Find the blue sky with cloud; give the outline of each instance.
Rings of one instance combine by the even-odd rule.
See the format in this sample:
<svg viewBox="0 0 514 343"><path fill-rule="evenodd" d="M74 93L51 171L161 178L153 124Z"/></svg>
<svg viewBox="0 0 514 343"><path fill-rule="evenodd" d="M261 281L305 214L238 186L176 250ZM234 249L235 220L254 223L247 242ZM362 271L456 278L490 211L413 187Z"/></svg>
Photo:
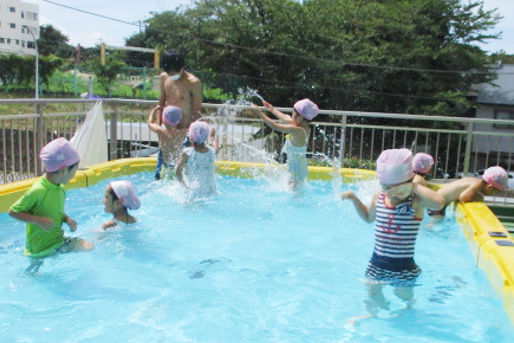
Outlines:
<svg viewBox="0 0 514 343"><path fill-rule="evenodd" d="M51 24L69 37L70 44L75 45L79 43L83 46L90 47L103 42L110 45L124 45L124 39L139 31L139 26L133 26L75 11L40 0L25 0L25 1L38 4L40 13L40 24ZM186 7L192 6L194 0L86 0L54 0L54 2L129 22L137 23L150 17L150 12L161 12L167 10L173 10L179 6ZM480 46L485 50L492 52L503 50L508 53L514 54L514 0L484 0L485 9L499 8L499 14L504 17L496 27L495 32L502 31L502 38Z"/></svg>

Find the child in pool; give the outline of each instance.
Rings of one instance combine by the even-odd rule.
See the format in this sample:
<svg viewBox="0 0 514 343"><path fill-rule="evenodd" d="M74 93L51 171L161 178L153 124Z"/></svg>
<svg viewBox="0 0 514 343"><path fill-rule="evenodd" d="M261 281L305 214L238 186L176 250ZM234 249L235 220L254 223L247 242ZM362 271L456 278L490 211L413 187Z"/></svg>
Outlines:
<svg viewBox="0 0 514 343"><path fill-rule="evenodd" d="M147 123L149 128L158 135L160 150L158 155L158 159L155 176L156 180L168 178L168 179L172 178L174 174L175 162L178 158L182 144L183 136L176 126L181 122L182 116L182 112L180 108L175 106L167 106L163 109L158 105L152 109L149 115ZM157 117L162 111L162 120L163 126L157 123Z"/></svg>
<svg viewBox="0 0 514 343"><path fill-rule="evenodd" d="M128 213L128 209L135 210L140 207L140 201L136 194L132 184L128 181L113 181L105 188L105 192L103 202L105 206L105 212L113 214L113 218L103 224L103 230L116 226L119 222L127 224L131 224L136 222L136 218Z"/></svg>
<svg viewBox="0 0 514 343"><path fill-rule="evenodd" d="M66 223L72 232L76 231L77 223L64 213L65 192L61 185L67 184L73 177L78 169L79 155L65 138L57 138L43 147L40 153L40 157L45 171L44 175L32 185L30 189L9 208L9 215L21 221L26 222L26 242L25 255L35 258L26 272L35 272L42 262L38 259L56 252L84 251L93 249L93 244L83 239L65 237L61 224Z"/></svg>
<svg viewBox="0 0 514 343"><path fill-rule="evenodd" d="M319 108L315 103L308 99L303 99L296 102L293 107L292 117L285 114L275 108L269 103L263 100L263 104L267 109L284 123L277 123L270 118L255 105L253 105L257 110L258 115L263 119L267 125L277 130L288 134L283 150L287 153L287 163L290 176L289 184L294 191L304 182L308 175L306 155L307 146L310 135L310 122L319 114Z"/></svg>
<svg viewBox="0 0 514 343"><path fill-rule="evenodd" d="M202 121L195 121L190 126L188 134L190 140L194 146L184 148L182 155L177 165L176 172L176 176L181 183L189 189L189 200L213 196L217 194L217 190L215 180L215 167L214 163L215 157L215 151L213 147L206 144L209 133L209 125ZM183 172L183 168L187 163L188 184L184 181Z"/></svg>
<svg viewBox="0 0 514 343"><path fill-rule="evenodd" d="M437 192L439 194L444 198L444 206L435 211L428 211L428 214L433 217L437 218L444 215L444 209L447 204L454 201L468 202L473 201L483 201L484 196L492 196L507 190L508 174L506 170L499 166L494 166L485 170L482 178L474 177L465 177L448 183L441 186Z"/></svg>
<svg viewBox="0 0 514 343"><path fill-rule="evenodd" d="M382 190L375 194L370 205L366 207L352 191L347 191L342 194L342 199L350 199L361 218L368 222L376 221L375 232L375 247L366 271L369 299L366 303L370 316L375 316L379 307L387 310L388 305L383 295L382 290L384 284L390 284L395 287L394 291L397 296L406 302L409 308L413 295L413 288L415 281L421 270L414 261L414 251L416 239L425 208L437 209L443 205L443 197L425 186L413 183L414 173L412 167L412 152L407 149L391 149L382 152L377 161L377 174Z"/></svg>
<svg viewBox="0 0 514 343"><path fill-rule="evenodd" d="M412 163L413 170L415 174L413 182L419 184L426 186L428 185L426 178L426 176L430 171L434 164L434 160L432 156L426 153L418 153L414 155Z"/></svg>

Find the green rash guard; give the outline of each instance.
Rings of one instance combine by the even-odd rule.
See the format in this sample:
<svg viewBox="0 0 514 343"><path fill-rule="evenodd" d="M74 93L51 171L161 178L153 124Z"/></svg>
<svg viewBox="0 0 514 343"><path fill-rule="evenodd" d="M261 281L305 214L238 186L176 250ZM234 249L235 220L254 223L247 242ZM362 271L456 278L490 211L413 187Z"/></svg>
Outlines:
<svg viewBox="0 0 514 343"><path fill-rule="evenodd" d="M25 255L33 257L41 257L50 254L63 244L64 240L64 232L61 227L64 219L64 209L65 193L61 186L52 183L43 176L40 180L36 181L26 193L12 205L10 209L14 212L25 212L34 215L51 218L55 223L51 230L47 231L35 224L31 223L27 223L26 228L26 242Z"/></svg>

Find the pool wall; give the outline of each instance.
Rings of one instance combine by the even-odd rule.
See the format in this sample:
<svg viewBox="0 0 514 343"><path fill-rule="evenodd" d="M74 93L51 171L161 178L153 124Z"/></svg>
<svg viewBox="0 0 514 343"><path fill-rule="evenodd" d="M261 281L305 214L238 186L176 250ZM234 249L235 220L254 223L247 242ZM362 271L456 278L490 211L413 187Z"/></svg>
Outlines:
<svg viewBox="0 0 514 343"><path fill-rule="evenodd" d="M513 325L514 324L514 242L510 237L508 231L488 207L482 202L458 204L456 214L457 219L476 259L477 265L484 269L493 287L499 295ZM112 178L147 171L155 170L156 158L140 158L122 159L99 164L80 170L65 188L72 189L91 186L107 178ZM225 161L216 161L216 169L219 174L241 177L252 177L259 173L271 171L275 168L285 168L280 165L268 167L261 163ZM28 189L37 178L0 185L0 213L6 212L13 203ZM356 180L371 180L376 178L374 171L356 169L342 168L340 171L343 182L352 182ZM322 180L331 180L336 173L336 169L324 167L309 167L309 179Z"/></svg>
<svg viewBox="0 0 514 343"><path fill-rule="evenodd" d="M456 214L457 220L470 246L477 263L486 273L490 282L500 297L512 323L514 326L514 242L510 237L508 230L505 227L489 208L486 204L479 202L458 204Z"/></svg>

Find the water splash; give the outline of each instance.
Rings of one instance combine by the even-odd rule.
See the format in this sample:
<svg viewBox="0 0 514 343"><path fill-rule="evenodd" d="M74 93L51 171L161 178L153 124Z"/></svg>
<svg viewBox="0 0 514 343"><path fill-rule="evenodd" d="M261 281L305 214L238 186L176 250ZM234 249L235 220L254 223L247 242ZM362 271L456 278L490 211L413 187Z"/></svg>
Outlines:
<svg viewBox="0 0 514 343"><path fill-rule="evenodd" d="M263 97L257 92L258 91L247 86L245 91L243 88L238 88L238 93L246 98L250 98L255 97L262 101L263 102L265 101Z"/></svg>

